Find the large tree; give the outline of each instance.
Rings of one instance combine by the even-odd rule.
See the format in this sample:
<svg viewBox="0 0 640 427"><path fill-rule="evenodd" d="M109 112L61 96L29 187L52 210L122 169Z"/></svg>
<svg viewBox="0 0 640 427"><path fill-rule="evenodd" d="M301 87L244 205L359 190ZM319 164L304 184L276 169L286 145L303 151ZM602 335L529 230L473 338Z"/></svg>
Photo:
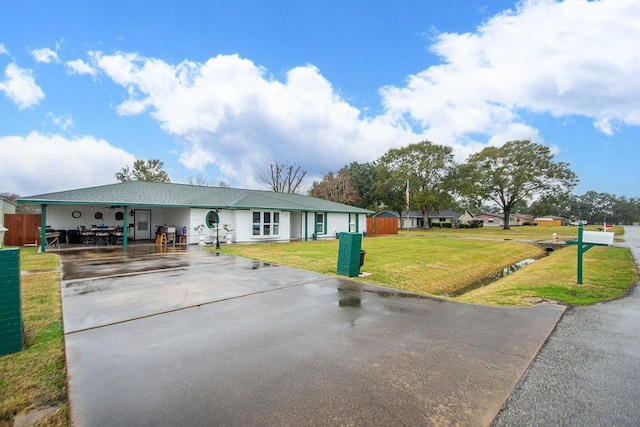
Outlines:
<svg viewBox="0 0 640 427"><path fill-rule="evenodd" d="M354 203L354 205L363 208L375 210L379 208L381 200L376 190L376 168L375 164L370 162L364 163L353 162L342 168L339 173L345 172L348 176L352 184L354 185L359 197Z"/></svg>
<svg viewBox="0 0 640 427"><path fill-rule="evenodd" d="M275 192L286 193L297 193L302 182L307 173L300 165L294 164L283 163L272 160L268 167L258 175L263 183L270 187L271 190Z"/></svg>
<svg viewBox="0 0 640 427"><path fill-rule="evenodd" d="M473 196L486 200L492 200L502 209L504 220L504 229L509 229L509 218L514 205L523 200L531 200L542 197L556 196L568 193L574 188L578 180L575 174L570 168L568 163L554 161L552 152L548 147L526 140L508 141L502 147L487 147L480 152L470 156L462 170L467 179L468 184L464 189Z"/></svg>
<svg viewBox="0 0 640 427"><path fill-rule="evenodd" d="M353 205L359 198L356 188L351 181L349 176L346 171L343 169L335 175L331 172L325 175L321 181L314 181L309 192L310 196L345 204Z"/></svg>
<svg viewBox="0 0 640 427"><path fill-rule="evenodd" d="M133 168L129 168L129 166L125 166L120 171L115 174L117 180L121 182L130 181L143 181L167 183L171 182L169 176L166 171L163 170L164 163L157 159L145 160L139 159L134 161Z"/></svg>
<svg viewBox="0 0 640 427"><path fill-rule="evenodd" d="M451 173L455 165L452 147L434 144L428 141L422 141L402 148L392 149L379 159L379 165L386 174L386 179L381 180L380 185L386 187L386 191L404 192L408 179L410 190L410 207L421 209L424 227L428 226L428 216L430 212L435 211L451 206L452 200L450 189L450 181Z"/></svg>

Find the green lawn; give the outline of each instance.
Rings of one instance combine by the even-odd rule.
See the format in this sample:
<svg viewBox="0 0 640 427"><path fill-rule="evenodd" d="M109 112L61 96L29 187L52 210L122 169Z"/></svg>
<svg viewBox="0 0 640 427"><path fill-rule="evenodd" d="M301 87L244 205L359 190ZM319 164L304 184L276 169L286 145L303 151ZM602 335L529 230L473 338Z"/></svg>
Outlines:
<svg viewBox="0 0 640 427"><path fill-rule="evenodd" d="M367 252L362 271L373 274L367 277L353 279L383 286L438 296L450 294L526 258L538 258L545 254L543 250L532 244L521 241L550 241L553 233L557 234L560 241L577 239L578 227L515 227L510 230L494 228L450 230L446 229L402 231L398 236L370 237L363 239L362 249ZM567 304L588 304L621 296L639 277L629 250L618 248L593 248L584 255L584 285L576 286L576 247L557 250L514 274L478 291L468 293L451 299L473 303L507 305L529 305L535 302L532 298L548 298ZM332 275L336 274L338 240L326 241L223 246L221 252ZM625 231L620 227L615 230L617 237ZM506 288L499 287L506 283L517 283ZM518 278L521 282L512 282Z"/></svg>
<svg viewBox="0 0 640 427"><path fill-rule="evenodd" d="M41 425L57 426L68 425L68 412L66 390L66 374L60 292L60 276L58 272L50 272L59 266L58 256L54 254L36 254L36 248L22 248L21 253L21 270L30 272L21 277L22 303L25 342L23 351L0 357L0 425L10 425L12 418L19 413L45 407L55 407L54 412L41 421Z"/></svg>

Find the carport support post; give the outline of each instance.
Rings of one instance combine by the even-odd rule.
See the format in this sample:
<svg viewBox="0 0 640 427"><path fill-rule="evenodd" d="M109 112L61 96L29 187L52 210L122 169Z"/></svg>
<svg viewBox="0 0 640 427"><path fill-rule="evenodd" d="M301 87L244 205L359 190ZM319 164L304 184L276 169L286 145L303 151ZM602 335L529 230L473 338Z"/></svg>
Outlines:
<svg viewBox="0 0 640 427"><path fill-rule="evenodd" d="M124 212L123 219L123 249L127 249L128 245L128 206L125 205L123 208L123 214Z"/></svg>
<svg viewBox="0 0 640 427"><path fill-rule="evenodd" d="M41 220L40 243L40 252L43 253L46 251L46 212L47 205L42 203L41 208Z"/></svg>

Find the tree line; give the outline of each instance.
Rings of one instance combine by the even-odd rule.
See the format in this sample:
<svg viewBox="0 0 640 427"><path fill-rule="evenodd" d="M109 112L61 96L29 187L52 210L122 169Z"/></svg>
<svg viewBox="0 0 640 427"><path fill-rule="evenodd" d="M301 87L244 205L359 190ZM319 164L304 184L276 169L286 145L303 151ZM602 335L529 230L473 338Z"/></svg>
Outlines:
<svg viewBox="0 0 640 427"><path fill-rule="evenodd" d="M309 195L377 211L384 208L401 213L407 209L407 186L410 210L420 210L423 215L423 224L428 225L427 215L448 207L460 211L468 209L473 213L485 212L503 215L506 229L510 213L528 213L536 216L555 215L571 219L587 220L591 223L604 221L625 224L631 224L640 221L640 199L618 197L604 193L589 192L582 196L570 194L579 180L568 163L555 161L549 147L526 140L506 142L502 147L487 147L480 152L472 155L463 163L455 163L452 148L424 141L401 148L391 149L377 160L365 163L352 162L336 172L331 172L312 184Z"/></svg>

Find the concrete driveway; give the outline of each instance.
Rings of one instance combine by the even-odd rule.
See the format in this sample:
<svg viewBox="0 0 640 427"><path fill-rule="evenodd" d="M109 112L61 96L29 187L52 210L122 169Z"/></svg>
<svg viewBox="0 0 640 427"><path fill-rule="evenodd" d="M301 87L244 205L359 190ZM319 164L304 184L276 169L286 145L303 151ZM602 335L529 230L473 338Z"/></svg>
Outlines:
<svg viewBox="0 0 640 427"><path fill-rule="evenodd" d="M63 312L72 421L78 426L199 425L387 425L490 424L565 310L562 306L546 305L524 308L481 307L426 298L328 276L204 251L199 248L158 254L152 246L61 254Z"/></svg>

